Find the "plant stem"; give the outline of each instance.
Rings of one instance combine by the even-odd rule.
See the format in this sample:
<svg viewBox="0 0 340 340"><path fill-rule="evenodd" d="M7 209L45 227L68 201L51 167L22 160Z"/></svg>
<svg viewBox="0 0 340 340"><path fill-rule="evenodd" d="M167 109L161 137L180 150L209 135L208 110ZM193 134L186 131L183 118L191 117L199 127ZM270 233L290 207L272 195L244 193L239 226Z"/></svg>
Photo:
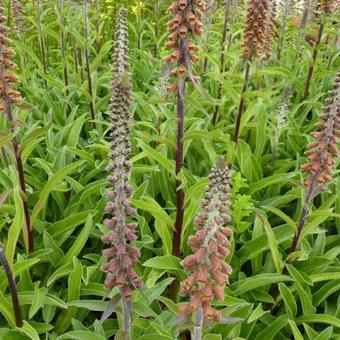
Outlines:
<svg viewBox="0 0 340 340"><path fill-rule="evenodd" d="M290 249L290 254L294 252L295 252L296 249L304 226L309 209L309 205L312 199L312 197L314 190L315 181L314 179L310 185L309 185L305 200L301 214L299 222L297 231L294 236Z"/></svg>
<svg viewBox="0 0 340 340"><path fill-rule="evenodd" d="M238 143L239 136L241 124L242 114L243 116L244 108L245 104L244 95L248 88L249 84L249 80L251 63L251 58L248 59L245 73L244 82L241 94L240 102L239 107L238 114L236 122L236 126L234 136L234 143Z"/></svg>
<svg viewBox="0 0 340 340"><path fill-rule="evenodd" d="M193 335L192 340L201 340L202 338L203 324L204 318L202 306L200 306L195 314L195 322Z"/></svg>
<svg viewBox="0 0 340 340"><path fill-rule="evenodd" d="M121 292L123 305L123 309L124 327L124 331L125 331L127 335L126 340L131 340L131 301L129 301L124 297L123 292Z"/></svg>
<svg viewBox="0 0 340 340"><path fill-rule="evenodd" d="M34 248L33 231L31 226L28 203L27 200L26 185L25 181L23 165L21 155L19 148L19 143L17 137L14 137L12 140L13 149L16 162L20 188L22 194L21 196L23 204L25 220L27 233L28 249L27 249L29 254L33 252ZM11 102L9 97L6 94L2 97L5 104L6 110L6 114L8 118L9 123L11 132L14 133L15 131L15 122L12 110ZM5 84L3 84L3 88L5 88Z"/></svg>
<svg viewBox="0 0 340 340"><path fill-rule="evenodd" d="M311 82L314 72L314 70L318 53L318 49L321 42L322 37L324 28L324 25L321 23L319 27L318 33L318 37L314 47L312 59L312 62L309 68L307 79L305 84L305 88L304 93L302 100L304 100L308 98Z"/></svg>
<svg viewBox="0 0 340 340"><path fill-rule="evenodd" d="M47 72L47 66L46 59L45 46L45 42L42 31L41 14L41 13L40 0L36 1L36 5L38 14L38 22L39 44L41 52L41 55L43 67L43 71L46 76ZM47 88L47 81L48 80L44 79L44 84L46 90Z"/></svg>
<svg viewBox="0 0 340 340"><path fill-rule="evenodd" d="M282 55L282 51L284 43L285 37L285 33L287 25L288 15L289 17L290 0L286 0L284 6L283 20L281 25L280 34L278 45L277 58L279 62L280 60Z"/></svg>
<svg viewBox="0 0 340 340"><path fill-rule="evenodd" d="M185 86L186 80L180 77L178 84L177 107L178 120L177 133L177 140L176 163L176 176L178 176L182 169L183 165L183 149L184 127L184 115L185 109L184 102ZM181 242L182 227L184 215L184 193L181 188L180 190L181 182L177 177L176 182L176 190L177 210L175 226L175 231L173 239L173 255L180 256Z"/></svg>
<svg viewBox="0 0 340 340"><path fill-rule="evenodd" d="M226 0L225 3L225 7L224 24L222 37L221 44L220 65L220 73L221 75L224 71L225 65L225 58L226 42L228 27L228 22L230 10L230 4L231 6L230 0ZM213 123L214 125L218 122L219 118L219 106L217 105L214 112L213 119ZM222 89L220 82L219 84L218 82L217 96L217 100L221 99Z"/></svg>
<svg viewBox="0 0 340 340"><path fill-rule="evenodd" d="M160 7L160 0L158 0L156 1L155 10L155 21L154 30L155 40L156 40L154 45L154 49L153 53L154 57L157 57L158 49L158 45L159 27Z"/></svg>
<svg viewBox="0 0 340 340"><path fill-rule="evenodd" d="M15 319L15 323L17 327L22 327L23 325L22 316L21 318L21 313L18 296L17 292L15 279L12 271L10 267L4 252L4 250L1 245L0 248L0 261L4 268L4 269L8 282L9 289L11 294L14 313Z"/></svg>
<svg viewBox="0 0 340 340"><path fill-rule="evenodd" d="M59 0L59 9L61 32L60 40L61 48L61 53L63 68L64 82L66 89L66 95L68 95L68 89L67 91L68 83L68 72L66 56L66 51L65 38L64 27L63 0Z"/></svg>
<svg viewBox="0 0 340 340"><path fill-rule="evenodd" d="M88 84L88 89L90 97L90 107L91 117L93 121L93 128L96 129L96 125L95 121L96 117L93 98L92 80L91 73L89 56L88 41L89 28L88 21L87 0L84 0L84 14L85 24L84 35L86 47L85 48L85 55L86 65Z"/></svg>

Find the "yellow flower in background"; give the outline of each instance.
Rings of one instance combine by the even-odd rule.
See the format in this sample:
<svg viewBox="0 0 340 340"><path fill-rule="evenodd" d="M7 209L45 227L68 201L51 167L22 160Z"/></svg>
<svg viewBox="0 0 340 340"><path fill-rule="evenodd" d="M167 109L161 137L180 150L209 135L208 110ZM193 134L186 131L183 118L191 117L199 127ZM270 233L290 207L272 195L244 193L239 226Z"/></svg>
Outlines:
<svg viewBox="0 0 340 340"><path fill-rule="evenodd" d="M142 1L138 1L136 5L134 6L132 6L132 11L134 15L137 15L139 11L143 10L142 9L145 5Z"/></svg>

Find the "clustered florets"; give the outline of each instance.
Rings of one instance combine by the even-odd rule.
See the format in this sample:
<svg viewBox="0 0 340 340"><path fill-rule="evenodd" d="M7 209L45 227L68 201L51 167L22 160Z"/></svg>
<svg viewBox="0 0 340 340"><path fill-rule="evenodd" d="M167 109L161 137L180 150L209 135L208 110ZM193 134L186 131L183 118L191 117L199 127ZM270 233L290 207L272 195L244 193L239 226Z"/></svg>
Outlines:
<svg viewBox="0 0 340 340"><path fill-rule="evenodd" d="M14 25L17 32L17 33L21 33L22 29L22 7L20 1L21 0L11 0L11 9Z"/></svg>
<svg viewBox="0 0 340 340"><path fill-rule="evenodd" d="M140 253L139 249L131 245L131 242L137 239L136 233L137 223L127 221L136 215L136 211L131 205L130 199L133 192L133 188L128 183L130 176L132 164L128 159L131 152L131 147L129 123L131 119L131 115L129 109L131 100L130 89L128 49L127 14L125 9L121 9L118 18L116 33L116 41L114 46L113 63L113 67L112 96L110 104L110 109L112 113L112 123L110 136L112 140L111 145L110 163L108 169L111 174L108 178L108 182L115 188L107 192L107 197L109 200L106 207L106 213L111 217L104 220L104 225L111 230L107 235L103 236L103 242L111 244L112 247L103 251L103 254L108 257L109 261L103 265L103 270L108 273L105 282L106 287L111 290L115 285L121 288L122 295L126 298L130 298L132 289L141 287L141 281L133 267L139 260Z"/></svg>
<svg viewBox="0 0 340 340"><path fill-rule="evenodd" d="M175 17L168 22L169 39L164 46L168 49L173 49L172 54L166 56L163 60L167 63L176 63L175 67L171 72L171 76L175 78L179 77L183 78L187 77L194 82L199 83L199 77L192 75L192 64L198 62L199 57L195 54L200 48L188 39L188 35L199 36L202 34L202 23L201 21L203 16L204 4L202 0L177 0L172 3L169 10ZM177 91L177 84L172 84L167 89L169 93Z"/></svg>
<svg viewBox="0 0 340 340"><path fill-rule="evenodd" d="M241 56L242 59L246 60L255 57L262 58L264 51L267 37L266 35L268 19L268 15L269 7L268 0L250 0L247 12L247 16L246 20L243 45L244 50Z"/></svg>
<svg viewBox="0 0 340 340"><path fill-rule="evenodd" d="M273 41L276 33L275 28L276 30L275 23L276 25L277 11L277 5L275 0L269 0L269 6L265 30L265 36L263 50L263 58L268 59L270 56L270 52L272 49Z"/></svg>
<svg viewBox="0 0 340 340"><path fill-rule="evenodd" d="M180 310L181 314L189 314L202 308L205 320L211 320L220 321L221 317L221 313L212 307L212 299L223 300L225 285L229 283L229 276L232 270L230 265L225 262L225 258L230 254L230 243L228 239L232 234L232 230L224 226L230 221L229 209L230 207L230 179L229 170L224 160L222 160L213 168L209 177L209 184L206 190L205 198L202 202L203 211L196 217L195 224L197 230L196 234L190 237L188 243L194 253L188 256L182 261L182 265L186 271L190 273L187 279L182 283L181 290L182 296L191 296L191 302L182 306Z"/></svg>
<svg viewBox="0 0 340 340"><path fill-rule="evenodd" d="M0 112L6 110L6 107L12 103L15 104L21 104L22 100L21 93L12 88L11 84L18 83L19 80L17 76L9 71L18 67L11 59L15 56L15 52L10 47L12 40L5 36L9 29L5 24L7 20L6 16L4 14L4 9L0 6L0 97L4 100L0 105Z"/></svg>
<svg viewBox="0 0 340 340"><path fill-rule="evenodd" d="M302 166L302 171L308 173L308 178L306 182L306 186L317 185L322 185L332 181L333 166L338 158L339 152L337 147L338 139L340 136L340 72L336 77L334 86L329 94L324 111L320 118L320 122L316 126L318 131L312 133L312 135L316 140L308 145L306 153L309 162Z"/></svg>

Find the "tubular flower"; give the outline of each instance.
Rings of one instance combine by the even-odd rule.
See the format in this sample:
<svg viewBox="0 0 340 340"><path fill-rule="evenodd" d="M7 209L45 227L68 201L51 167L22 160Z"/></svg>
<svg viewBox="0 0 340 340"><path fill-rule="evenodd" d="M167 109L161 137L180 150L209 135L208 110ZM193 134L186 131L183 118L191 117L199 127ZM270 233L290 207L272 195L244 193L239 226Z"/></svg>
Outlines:
<svg viewBox="0 0 340 340"><path fill-rule="evenodd" d="M116 286L120 287L122 294L125 298L130 298L132 289L141 287L141 281L133 267L139 260L139 249L131 245L131 241L136 240L136 232L137 224L127 221L136 215L136 210L131 207L130 199L133 191L132 187L128 183L130 176L132 164L128 160L131 151L131 147L129 123L131 119L129 108L131 100L130 97L130 87L128 53L127 13L125 9L121 9L118 18L116 33L116 41L114 46L113 63L112 71L113 75L112 90L112 95L110 105L110 109L112 113L112 121L110 138L112 138L111 147L110 162L108 169L111 174L108 178L109 184L113 186L113 190L107 191L108 202L106 208L106 212L110 217L104 220L104 224L111 231L102 238L103 242L113 245L102 252L108 258L108 262L103 265L103 271L107 272L107 277L105 281L105 285L109 290Z"/></svg>
<svg viewBox="0 0 340 340"><path fill-rule="evenodd" d="M181 289L182 296L191 296L191 303L181 306L180 313L185 314L196 312L199 308L203 309L205 319L218 321L222 318L220 312L212 307L211 304L213 299L221 300L224 296L224 291L225 285L229 283L229 276L232 270L230 265L225 262L225 258L229 255L230 249L230 243L228 239L232 234L232 230L224 226L230 221L229 211L230 203L230 180L229 169L224 160L222 160L213 168L209 177L209 184L206 189L205 198L202 202L203 211L196 217L195 224L197 233L189 238L188 243L194 253L185 258L181 263L183 267L189 274L188 278L182 282Z"/></svg>
<svg viewBox="0 0 340 340"><path fill-rule="evenodd" d="M319 123L316 124L317 131L311 134L315 140L315 141L309 144L307 148L306 155L308 159L308 162L302 166L302 171L307 173L309 176L306 182L307 187L325 184L332 180L333 165L334 165L339 154L339 151L337 147L338 138L340 137L340 73L338 73L333 89L330 91L323 114L321 115Z"/></svg>
<svg viewBox="0 0 340 340"><path fill-rule="evenodd" d="M199 83L199 78L192 73L192 64L198 62L199 59L196 53L199 49L189 38L194 36L198 36L202 34L202 21L204 6L204 2L201 0L175 0L169 8L169 12L173 13L173 18L168 23L169 40L166 42L165 47L174 51L170 54L164 57L164 62L171 64L176 64L176 66L171 72L171 76L175 78L188 78L194 82ZM177 88L177 84L172 84L167 89L169 93L176 92Z"/></svg>
<svg viewBox="0 0 340 340"><path fill-rule="evenodd" d="M0 6L0 96L3 102L0 105L0 112L4 112L12 104L21 104L22 100L21 94L19 92L12 88L12 84L19 82L18 76L11 72L11 69L15 69L17 66L11 59L15 56L15 52L9 47L11 44L11 39L7 38L6 34L9 29L5 25L7 19L4 15L4 9Z"/></svg>
<svg viewBox="0 0 340 340"><path fill-rule="evenodd" d="M269 3L269 9L267 18L266 23L266 28L265 33L263 57L266 59L269 59L272 48L273 41L276 33L275 30L277 14L277 5L275 0L270 0Z"/></svg>
<svg viewBox="0 0 340 340"><path fill-rule="evenodd" d="M22 30L22 6L20 2L20 0L11 0L11 8L12 16L15 28L15 29L19 34Z"/></svg>
<svg viewBox="0 0 340 340"><path fill-rule="evenodd" d="M268 0L250 0L248 7L245 28L243 46L244 50L241 56L243 60L250 59L256 57L260 58L263 54L265 48L266 38L266 27L268 20L268 13L269 9Z"/></svg>

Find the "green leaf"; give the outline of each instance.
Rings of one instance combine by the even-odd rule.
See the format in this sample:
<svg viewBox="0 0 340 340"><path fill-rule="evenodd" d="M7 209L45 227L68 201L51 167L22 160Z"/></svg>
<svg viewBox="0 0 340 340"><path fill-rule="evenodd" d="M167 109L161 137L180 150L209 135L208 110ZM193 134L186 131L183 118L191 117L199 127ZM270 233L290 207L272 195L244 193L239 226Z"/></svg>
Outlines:
<svg viewBox="0 0 340 340"><path fill-rule="evenodd" d="M181 271L183 270L180 264L180 259L177 257L171 255L167 255L165 256L159 256L152 258L148 260L143 263L143 266L158 269L164 269L177 271Z"/></svg>
<svg viewBox="0 0 340 340"><path fill-rule="evenodd" d="M308 314L299 317L295 320L297 324L306 323L321 323L326 324L340 328L340 319L334 316L323 314Z"/></svg>
<svg viewBox="0 0 340 340"><path fill-rule="evenodd" d="M29 310L29 319L32 319L34 316L36 314L43 304L45 300L47 292L48 292L47 288L42 287L40 288L37 287L35 290L33 297L32 303Z"/></svg>
<svg viewBox="0 0 340 340"><path fill-rule="evenodd" d="M5 298L5 297L1 291L0 292L0 313L4 316L7 321L11 326L13 329L15 326L15 319L13 313L13 309L11 304L7 298Z"/></svg>
<svg viewBox="0 0 340 340"><path fill-rule="evenodd" d="M261 221L267 236L269 249L271 250L271 254L273 258L277 274L282 272L282 263L280 253L278 247L278 243L272 228L268 221L267 216L261 211L255 208L254 209L256 216L256 220L258 217Z"/></svg>
<svg viewBox="0 0 340 340"><path fill-rule="evenodd" d="M294 281L289 276L280 274L275 274L269 273L267 274L259 274L239 281L233 284L232 284L230 288L232 289L235 296L241 295L249 291L261 286L270 285L274 283L276 283L284 281Z"/></svg>
<svg viewBox="0 0 340 340"><path fill-rule="evenodd" d="M273 339L276 334L283 328L288 324L288 316L286 315L281 315L261 332L256 336L255 340L266 339Z"/></svg>
<svg viewBox="0 0 340 340"><path fill-rule="evenodd" d="M253 321L257 320L263 315L267 313L269 313L269 311L264 311L262 305L263 304L259 304L255 310L253 311L249 317L247 322L248 324L253 322Z"/></svg>
<svg viewBox="0 0 340 340"><path fill-rule="evenodd" d="M139 143L141 148L146 152L148 156L152 158L157 162L171 174L175 177L175 170L174 163L171 161L161 153L144 143L139 139Z"/></svg>
<svg viewBox="0 0 340 340"><path fill-rule="evenodd" d="M64 334L58 337L57 340L67 339L82 340L107 340L107 338L103 336L97 334L90 331L86 331L78 330L76 331L71 331Z"/></svg>
<svg viewBox="0 0 340 340"><path fill-rule="evenodd" d="M139 199L133 199L132 202L135 207L139 209L147 212L151 214L155 219L159 219L164 221L171 229L174 229L174 225L172 220L169 216L164 210L155 200L148 196L144 196Z"/></svg>
<svg viewBox="0 0 340 340"><path fill-rule="evenodd" d="M260 190L263 189L268 186L278 183L282 183L294 177L295 177L295 173L283 173L281 174L276 174L269 177L267 177L258 181L254 183L249 186L249 194L251 195Z"/></svg>
<svg viewBox="0 0 340 340"><path fill-rule="evenodd" d="M289 267L288 265L288 270L290 274L293 278L294 279L298 294L300 298L301 303L304 314L311 314L315 312L316 310L312 303L312 298L309 287L308 286L304 278L300 272L297 269L290 265Z"/></svg>
<svg viewBox="0 0 340 340"><path fill-rule="evenodd" d="M296 324L293 320L288 320L290 326L294 337L294 340L304 340L304 339Z"/></svg>
<svg viewBox="0 0 340 340"><path fill-rule="evenodd" d="M78 256L81 251L85 245L90 235L91 231L93 228L93 222L92 215L89 215L85 223L84 227L76 239L71 247L65 255L60 261L59 266L62 266L70 262L72 262L72 258Z"/></svg>
<svg viewBox="0 0 340 340"><path fill-rule="evenodd" d="M74 171L84 162L82 161L77 161L77 162L70 164L59 170L50 178L44 186L39 195L39 199L33 209L31 221L32 225L34 225L34 223L40 211L44 208L48 198L50 194L53 190L55 190L56 185L70 173Z"/></svg>
<svg viewBox="0 0 340 340"><path fill-rule="evenodd" d="M26 248L27 250L28 240L26 224L24 221L24 217L22 200L18 190L14 190L14 195L15 207L16 211L15 216L11 225L8 232L8 240L6 246L6 257L9 264L13 271L13 263L15 251L21 228L23 228L23 233L25 236L25 240Z"/></svg>
<svg viewBox="0 0 340 340"><path fill-rule="evenodd" d="M296 301L290 289L283 283L279 283L279 285L278 285L281 296L283 300L288 314L291 319L294 319L296 315L297 311L297 306Z"/></svg>
<svg viewBox="0 0 340 340"><path fill-rule="evenodd" d="M279 217L289 225L292 229L294 233L297 232L297 226L295 222L287 215L280 210L274 207L267 206L263 206L263 208L268 210L273 213L277 216Z"/></svg>
<svg viewBox="0 0 340 340"><path fill-rule="evenodd" d="M39 340L40 338L38 333L27 321L23 321L23 326L20 328L16 328L16 329L24 334L30 338L30 339L35 340Z"/></svg>

